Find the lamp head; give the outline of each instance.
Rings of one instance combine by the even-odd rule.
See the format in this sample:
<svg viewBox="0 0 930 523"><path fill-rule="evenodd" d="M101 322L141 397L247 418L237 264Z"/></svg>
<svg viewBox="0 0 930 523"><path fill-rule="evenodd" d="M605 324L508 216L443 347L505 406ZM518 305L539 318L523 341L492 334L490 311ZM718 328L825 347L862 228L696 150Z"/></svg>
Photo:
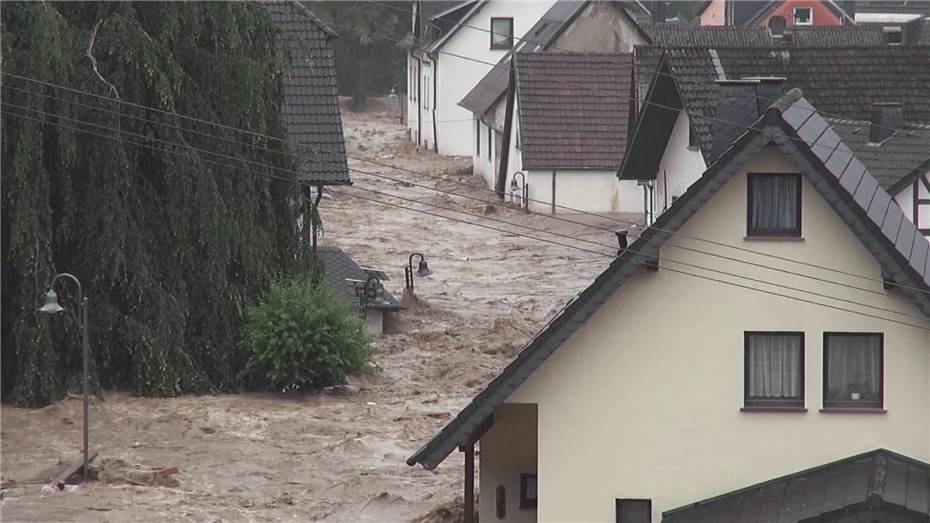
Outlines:
<svg viewBox="0 0 930 523"><path fill-rule="evenodd" d="M417 276L424 277L432 275L433 273L429 268L425 259L422 257L418 265Z"/></svg>
<svg viewBox="0 0 930 523"><path fill-rule="evenodd" d="M45 296L45 304L38 311L48 314L54 314L62 312L65 310L58 302L58 295L54 290L50 289Z"/></svg>

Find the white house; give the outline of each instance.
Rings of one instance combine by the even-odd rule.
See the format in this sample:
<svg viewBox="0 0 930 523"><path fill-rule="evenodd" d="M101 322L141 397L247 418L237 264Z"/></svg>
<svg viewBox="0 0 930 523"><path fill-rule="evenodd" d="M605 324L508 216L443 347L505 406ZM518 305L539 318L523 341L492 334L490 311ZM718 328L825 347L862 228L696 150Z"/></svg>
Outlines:
<svg viewBox="0 0 930 523"><path fill-rule="evenodd" d="M465 453L466 520L470 522L475 450L480 447L480 521L693 522L927 521L930 510L930 248L870 172L796 88L776 101L724 148L715 161L629 248L525 345L517 357L406 463L433 469L457 448Z"/></svg>
<svg viewBox="0 0 930 523"><path fill-rule="evenodd" d="M407 60L408 70L408 98L407 125L410 136L417 145L451 156L471 156L474 138L470 113L457 105L459 101L478 80L514 46L514 34L522 34L539 19L552 4L551 0L508 1L504 0L476 0L452 2L430 2L421 0L413 3L412 38Z"/></svg>
<svg viewBox="0 0 930 523"><path fill-rule="evenodd" d="M747 125L756 118L765 104L778 97L786 87L800 87L820 109L844 140L871 169L882 186L894 196L908 218L918 224L925 236L930 225L930 208L925 184L930 166L930 101L925 95L930 79L930 55L926 48L888 46L860 48L811 46L807 47L722 47L636 48L638 66L658 63L640 110L619 175L622 180L640 180L647 184L646 213L653 220L671 206Z"/></svg>
<svg viewBox="0 0 930 523"><path fill-rule="evenodd" d="M473 171L485 178L488 186L508 193L508 199L525 204L520 197L527 193L531 210L543 212L562 212L573 209L595 212L641 212L642 193L635 182L620 182L611 177L611 165L619 165L624 151L630 114L632 66L620 56L649 39L636 20L644 20L650 14L640 2L565 1L557 2L523 37L511 53L504 57L459 103L473 115L476 140L472 149ZM511 83L511 67L521 65L513 69L520 81ZM515 195L509 195L517 172ZM514 55L528 55L513 63ZM526 180L526 193L522 188L522 180Z"/></svg>

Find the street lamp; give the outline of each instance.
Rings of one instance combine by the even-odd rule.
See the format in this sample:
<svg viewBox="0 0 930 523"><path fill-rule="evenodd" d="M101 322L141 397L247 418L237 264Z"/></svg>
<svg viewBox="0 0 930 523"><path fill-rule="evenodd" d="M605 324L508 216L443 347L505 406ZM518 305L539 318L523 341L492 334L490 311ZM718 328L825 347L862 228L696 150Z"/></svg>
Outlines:
<svg viewBox="0 0 930 523"><path fill-rule="evenodd" d="M81 283L74 275L67 273L60 273L54 277L45 296L45 303L38 311L48 314L56 314L67 310L58 303L58 295L54 289L57 282L62 278L70 279L77 288L79 309L82 337L83 369L83 461L82 474L85 481L88 477L89 443L89 365L88 300L83 295Z"/></svg>
<svg viewBox="0 0 930 523"><path fill-rule="evenodd" d="M433 273L429 268L426 259L422 253L412 253L408 260L408 265L405 269L405 276L406 288L413 291L414 287L414 274L421 277L426 277L432 275ZM414 273L413 268L413 260L415 257L419 257L418 270Z"/></svg>

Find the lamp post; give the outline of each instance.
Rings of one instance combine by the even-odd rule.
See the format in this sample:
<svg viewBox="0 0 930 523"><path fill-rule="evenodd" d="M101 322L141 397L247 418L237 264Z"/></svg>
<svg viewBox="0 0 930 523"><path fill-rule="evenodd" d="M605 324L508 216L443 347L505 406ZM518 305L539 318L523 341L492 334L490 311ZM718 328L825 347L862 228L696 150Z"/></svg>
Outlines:
<svg viewBox="0 0 930 523"><path fill-rule="evenodd" d="M81 283L74 275L67 273L59 273L53 279L45 298L45 303L38 311L48 314L56 314L67 310L58 303L58 295L54 289L57 282L63 278L71 280L77 288L79 309L82 337L83 370L83 460L82 475L85 482L88 477L89 443L89 348L88 315L88 300L83 295Z"/></svg>
<svg viewBox="0 0 930 523"><path fill-rule="evenodd" d="M421 277L431 276L433 273L429 268L426 259L422 253L412 253L408 259L408 265L405 269L405 286L412 292L414 288L414 278L413 261L415 257L419 257L418 269L415 274Z"/></svg>

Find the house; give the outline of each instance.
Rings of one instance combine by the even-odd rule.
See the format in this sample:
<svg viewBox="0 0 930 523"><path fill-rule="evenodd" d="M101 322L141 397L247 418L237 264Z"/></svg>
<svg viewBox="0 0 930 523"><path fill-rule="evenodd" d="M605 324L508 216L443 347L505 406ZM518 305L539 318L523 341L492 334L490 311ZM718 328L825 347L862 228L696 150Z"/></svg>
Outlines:
<svg viewBox="0 0 930 523"><path fill-rule="evenodd" d="M504 151L514 154L512 164L505 153L501 161L513 166L507 171L511 187L520 186L522 193L514 195L532 211L557 213L566 209L593 212L641 212L643 193L635 181L620 181L616 175L616 168L622 160L627 139L627 130L633 106L631 53L588 54L521 52L514 57L515 82L511 88L515 90L513 110L508 116L515 121L505 121L505 129L511 128L515 146ZM515 180L518 172L522 173L522 179Z"/></svg>
<svg viewBox="0 0 930 523"><path fill-rule="evenodd" d="M630 116L626 109L629 104L632 67L627 58L635 45L650 42L641 25L650 14L639 2L560 1L555 3L501 60L468 93L459 103L474 118L473 172L483 177L488 185L501 193L510 192L517 172L516 202L538 211L561 212L567 207L595 212L624 211L628 208L640 209L641 193L634 183L619 183L604 175L611 164L620 165ZM596 105L599 96L613 100L608 109ZM521 180L525 180L529 201L524 201ZM522 80L511 82L512 70ZM552 187L553 175L556 179L555 201ZM521 55L521 60L514 62L512 57ZM547 57L534 57L529 54L543 54ZM591 147L600 148L598 153L591 151Z"/></svg>
<svg viewBox="0 0 930 523"><path fill-rule="evenodd" d="M480 446L480 521L621 521L625 523L696 521L892 521L906 510L919 515L907 521L927 521L930 490L930 248L866 167L799 90L793 89L769 106L721 152L703 174L587 288L566 305L470 403L406 462L432 470L457 448L465 453L466 510L472 497L475 445ZM688 509L752 494L763 500L745 506L777 517L746 511L735 517L690 518ZM798 478L823 465L832 483L845 471L852 473L825 491L826 500L797 501ZM896 514L892 518L852 517L865 509L881 509ZM866 493L852 490L867 470L871 474ZM902 500L900 480L910 494Z"/></svg>
<svg viewBox="0 0 930 523"><path fill-rule="evenodd" d="M773 1L753 0L707 0L696 13L702 26L717 26L724 25L733 26L778 27L819 26L838 26L848 24L855 24L855 20L846 10L851 2L838 2L831 0L777 0Z"/></svg>
<svg viewBox="0 0 930 523"><path fill-rule="evenodd" d="M895 45L905 45L930 41L930 2L915 1L911 0L865 1L861 0L852 3L852 14L857 24L881 27L887 43Z"/></svg>
<svg viewBox="0 0 930 523"><path fill-rule="evenodd" d="M467 156L471 154L473 141L472 122L469 112L456 105L466 93L514 44L514 35L523 33L538 20L552 4L552 0L531 0L523 2L511 2L503 0L475 0L452 2L413 1L412 33L408 40L408 69L407 88L408 96L407 127L413 142L422 147L450 156Z"/></svg>
<svg viewBox="0 0 930 523"><path fill-rule="evenodd" d="M382 271L371 269L363 269L354 260L338 247L319 247L316 253L322 263L325 281L336 290L351 304L357 308L366 320L369 335L381 335L387 331L396 314L403 308L395 297L385 289L382 282L388 278Z"/></svg>
<svg viewBox="0 0 930 523"><path fill-rule="evenodd" d="M884 189L891 191L911 219L926 197L920 181L915 189L914 181L927 179L927 162L930 158L925 129L930 117L930 99L926 95L930 79L930 48L901 46L822 48L782 47L636 48L641 73L658 60L657 74L639 80L649 82L619 175L622 180L641 180L647 183L647 217L651 220L671 206L746 126L759 114L760 106L778 97L784 88L799 87L837 125L839 133L848 127L861 129L847 144L867 161L872 161ZM861 128L874 119L882 119L871 123L877 142L866 140ZM908 150L905 156L897 155L899 146ZM922 230L930 220L922 218ZM888 165L879 169L877 163Z"/></svg>
<svg viewBox="0 0 930 523"><path fill-rule="evenodd" d="M299 180L304 183L304 194L314 208L319 206L324 186L351 185L347 161L336 78L333 42L337 34L298 1L275 1L260 3L268 12L277 29L287 60L283 83L284 100L282 114L289 141L298 145L295 150L298 160ZM311 231L312 245L316 248L317 236L315 228Z"/></svg>

